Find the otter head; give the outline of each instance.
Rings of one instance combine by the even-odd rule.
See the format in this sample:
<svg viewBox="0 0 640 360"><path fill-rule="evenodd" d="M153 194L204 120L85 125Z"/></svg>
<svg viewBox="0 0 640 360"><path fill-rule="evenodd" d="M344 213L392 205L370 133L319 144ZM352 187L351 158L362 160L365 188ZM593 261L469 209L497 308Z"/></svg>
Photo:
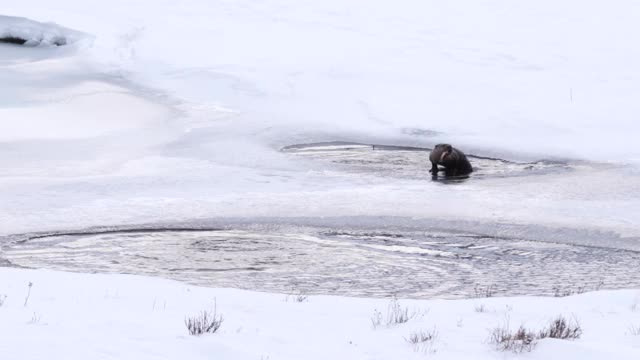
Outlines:
<svg viewBox="0 0 640 360"><path fill-rule="evenodd" d="M442 144L437 146L442 148L442 152L440 157L440 161L444 161L453 151L453 149L451 145L447 144Z"/></svg>

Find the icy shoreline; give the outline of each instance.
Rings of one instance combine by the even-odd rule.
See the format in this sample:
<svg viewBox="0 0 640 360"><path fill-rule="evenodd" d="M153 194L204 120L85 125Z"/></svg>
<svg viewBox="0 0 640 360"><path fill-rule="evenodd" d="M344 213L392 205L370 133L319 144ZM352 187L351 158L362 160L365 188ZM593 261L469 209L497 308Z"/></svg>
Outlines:
<svg viewBox="0 0 640 360"><path fill-rule="evenodd" d="M582 338L573 341L550 339L542 340L532 352L523 356L529 359L637 359L640 355L640 336L630 334L631 329L640 325L640 290L603 291L559 298L522 297L514 298L484 298L464 300L398 300L399 305L415 314L407 323L388 326L371 326L377 310L386 315L390 300L320 296L310 296L299 302L286 294L268 294L229 289L200 288L172 281L133 276L76 274L39 270L0 268L0 295L7 295L0 309L0 350L4 356L14 359L81 359L209 359L213 356L228 359L422 359L433 355L440 359L502 359L506 356L487 342L491 329L504 325L506 320L513 329L521 325L537 331L559 314L577 319L583 330ZM225 318L219 332L199 337L190 337L183 320L203 310L212 310L214 299L218 313ZM406 341L414 331L437 331L437 338L426 348L416 347ZM507 358L516 357L507 351Z"/></svg>

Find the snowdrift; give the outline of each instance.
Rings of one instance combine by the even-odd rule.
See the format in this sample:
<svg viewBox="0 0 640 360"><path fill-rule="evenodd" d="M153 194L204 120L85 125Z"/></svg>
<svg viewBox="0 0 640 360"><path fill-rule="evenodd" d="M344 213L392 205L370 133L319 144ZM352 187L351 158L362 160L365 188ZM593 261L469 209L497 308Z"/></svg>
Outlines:
<svg viewBox="0 0 640 360"><path fill-rule="evenodd" d="M0 43L5 43L28 46L61 46L73 43L77 41L83 37L81 32L62 27L53 23L42 23L25 18L0 15Z"/></svg>

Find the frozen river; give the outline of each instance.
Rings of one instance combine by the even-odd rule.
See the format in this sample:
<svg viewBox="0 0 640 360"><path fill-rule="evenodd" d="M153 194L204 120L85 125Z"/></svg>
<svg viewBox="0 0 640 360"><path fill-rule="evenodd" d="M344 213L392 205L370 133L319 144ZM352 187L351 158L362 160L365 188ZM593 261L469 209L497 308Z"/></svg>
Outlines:
<svg viewBox="0 0 640 360"><path fill-rule="evenodd" d="M460 16L460 6L409 1L394 7L357 0L312 2L300 7L287 0L212 2L194 0L177 11L173 3L135 4L119 0L87 7L74 0L58 0L55 11L43 0L12 3L0 17L0 36L24 37L34 48L0 43L0 260L0 264L88 272L133 273L173 278L213 286L366 296L465 297L489 287L499 294L552 294L556 291L639 286L637 254L640 249L640 146L638 142L640 55L636 47L610 39L623 39L638 24L634 12L613 5L604 9L587 5L567 8L545 1L509 8L510 17L486 5L467 4L463 9L474 16ZM467 152L476 171L467 179L430 179L428 149L445 141ZM566 29L589 41L577 42ZM608 26L590 26L597 19Z"/></svg>
<svg viewBox="0 0 640 360"><path fill-rule="evenodd" d="M624 288L640 286L640 277L635 270L640 262L640 240L633 237L622 237L613 233L574 229L562 229L531 225L512 225L478 221L466 222L453 219L415 219L404 217L347 217L202 219L178 223L149 224L142 226L99 227L62 232L16 234L4 237L1 259L6 265L84 272L125 273L165 277L200 285L250 289L273 292L312 293L383 297L393 295L418 298L449 298L492 295L552 295L606 288ZM540 181L546 177L567 176L604 167L608 171L616 171L615 167L582 162L550 161L517 162L470 156L477 171L468 179L449 180L445 179L432 180L424 163L425 149L339 142L290 146L282 150L287 154L333 167L334 171L391 181L395 178L410 178L440 187L438 192L470 182L490 187L492 179L512 179L519 182Z"/></svg>

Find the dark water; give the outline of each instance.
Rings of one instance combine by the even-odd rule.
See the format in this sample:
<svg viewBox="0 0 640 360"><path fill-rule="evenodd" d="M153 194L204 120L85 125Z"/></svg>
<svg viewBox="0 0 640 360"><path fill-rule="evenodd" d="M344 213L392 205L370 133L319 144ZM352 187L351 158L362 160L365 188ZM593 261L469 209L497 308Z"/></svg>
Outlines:
<svg viewBox="0 0 640 360"><path fill-rule="evenodd" d="M16 266L83 272L124 273L157 276L185 281L193 284L217 287L230 287L275 292L302 291L308 293L379 297L392 295L420 298L453 298L483 295L489 287L494 295L552 295L557 292L592 290L598 288L627 288L640 286L640 275L636 272L640 259L639 251L534 241L469 233L434 230L423 231L386 229L382 231L367 229L315 227L270 224L257 226L239 226L235 229L146 229L39 236L5 245L1 257Z"/></svg>

